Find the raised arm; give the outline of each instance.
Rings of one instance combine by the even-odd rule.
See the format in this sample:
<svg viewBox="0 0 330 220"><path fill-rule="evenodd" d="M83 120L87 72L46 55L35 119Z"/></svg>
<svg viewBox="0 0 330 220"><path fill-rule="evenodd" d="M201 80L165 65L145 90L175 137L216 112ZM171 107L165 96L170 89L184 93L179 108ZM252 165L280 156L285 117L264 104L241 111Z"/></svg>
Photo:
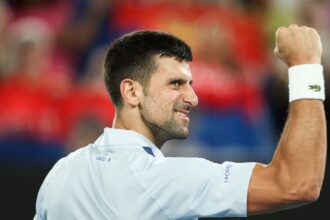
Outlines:
<svg viewBox="0 0 330 220"><path fill-rule="evenodd" d="M326 122L323 104L322 100L320 100L308 97L308 99L299 99L290 103L289 112L285 127L273 158L269 165L257 164L254 169L249 187L248 196L248 214L254 214L274 211L291 208L306 204L317 200L318 199L324 176L326 159ZM322 51L322 47L319 35L314 29L306 27L300 27L296 25L292 25L287 28L282 27L277 30L276 35L276 42L275 55L286 63L290 67L302 64L320 64Z"/></svg>

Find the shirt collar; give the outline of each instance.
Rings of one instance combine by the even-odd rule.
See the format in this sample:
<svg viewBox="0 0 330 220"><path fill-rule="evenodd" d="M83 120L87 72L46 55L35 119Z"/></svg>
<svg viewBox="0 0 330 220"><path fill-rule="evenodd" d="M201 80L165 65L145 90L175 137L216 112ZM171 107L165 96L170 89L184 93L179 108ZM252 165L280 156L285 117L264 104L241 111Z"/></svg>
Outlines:
<svg viewBox="0 0 330 220"><path fill-rule="evenodd" d="M96 145L101 146L118 146L122 145L124 146L141 147L145 150L150 154L145 148L146 148L150 147L153 155L156 157L164 157L163 153L154 145L151 141L141 134L135 131L131 130L118 129L110 128L105 128L103 133L95 142Z"/></svg>

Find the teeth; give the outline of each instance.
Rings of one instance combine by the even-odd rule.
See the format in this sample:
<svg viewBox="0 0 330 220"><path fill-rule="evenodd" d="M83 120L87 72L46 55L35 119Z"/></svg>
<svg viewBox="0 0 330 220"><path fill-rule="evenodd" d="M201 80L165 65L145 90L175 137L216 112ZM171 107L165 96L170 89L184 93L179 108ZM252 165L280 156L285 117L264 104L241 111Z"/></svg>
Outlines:
<svg viewBox="0 0 330 220"><path fill-rule="evenodd" d="M178 114L184 116L185 116L187 115L181 112L177 111L175 112Z"/></svg>

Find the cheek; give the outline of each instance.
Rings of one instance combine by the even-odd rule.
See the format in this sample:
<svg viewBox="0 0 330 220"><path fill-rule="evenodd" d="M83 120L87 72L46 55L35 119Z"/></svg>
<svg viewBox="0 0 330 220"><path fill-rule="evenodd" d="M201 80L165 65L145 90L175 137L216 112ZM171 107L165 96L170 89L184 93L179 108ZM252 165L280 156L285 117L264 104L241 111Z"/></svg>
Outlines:
<svg viewBox="0 0 330 220"><path fill-rule="evenodd" d="M173 106L178 102L179 94L178 96L177 92L169 92L163 91L165 92L161 92L156 98L156 100L164 111L167 110L172 110Z"/></svg>
<svg viewBox="0 0 330 220"><path fill-rule="evenodd" d="M157 89L157 91L153 90L154 91L150 91L148 101L149 105L156 114L159 113L167 113L168 115L168 112L173 110L173 106L177 103L180 97L180 93L178 91L166 88L162 89Z"/></svg>

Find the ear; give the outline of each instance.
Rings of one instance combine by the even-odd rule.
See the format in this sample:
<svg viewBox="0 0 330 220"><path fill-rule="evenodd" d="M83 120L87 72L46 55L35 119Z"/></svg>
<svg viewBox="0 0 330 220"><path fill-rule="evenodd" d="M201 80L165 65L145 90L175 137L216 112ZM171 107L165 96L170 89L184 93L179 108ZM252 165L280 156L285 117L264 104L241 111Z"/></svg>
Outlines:
<svg viewBox="0 0 330 220"><path fill-rule="evenodd" d="M142 86L138 82L131 79L125 79L121 81L120 86L120 91L125 105L125 103L126 103L133 107L137 106L140 102L140 98L142 93Z"/></svg>

